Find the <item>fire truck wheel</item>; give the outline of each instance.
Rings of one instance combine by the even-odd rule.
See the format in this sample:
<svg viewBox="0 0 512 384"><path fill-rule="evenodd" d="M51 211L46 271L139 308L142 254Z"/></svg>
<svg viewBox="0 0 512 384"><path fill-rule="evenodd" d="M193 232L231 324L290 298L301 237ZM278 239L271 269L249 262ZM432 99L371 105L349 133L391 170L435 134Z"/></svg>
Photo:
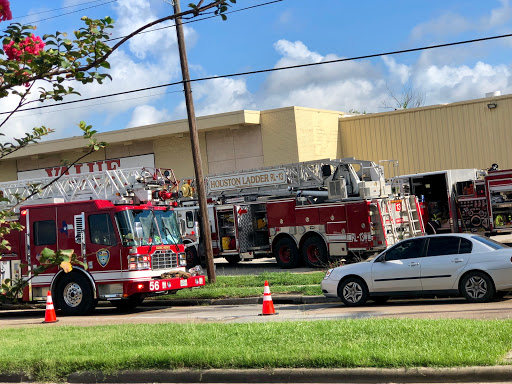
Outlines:
<svg viewBox="0 0 512 384"><path fill-rule="evenodd" d="M364 281L359 278L355 277L350 277L345 280L341 281L338 287L338 295L346 306L354 307L357 306L361 306L365 304L368 298L368 290L366 285Z"/></svg>
<svg viewBox="0 0 512 384"><path fill-rule="evenodd" d="M304 243L302 247L302 255L306 266L311 267L322 267L327 265L328 259L328 254L327 247L325 243L320 237L315 236L307 239Z"/></svg>
<svg viewBox="0 0 512 384"><path fill-rule="evenodd" d="M274 248L274 254L276 261L280 268L287 269L294 268L298 265L299 261L299 252L295 243L292 239L286 237L279 240Z"/></svg>
<svg viewBox="0 0 512 384"><path fill-rule="evenodd" d="M235 265L242 260L241 259L239 255L233 255L231 256L225 256L226 261L231 265Z"/></svg>
<svg viewBox="0 0 512 384"><path fill-rule="evenodd" d="M191 246L186 248L185 253L186 255L187 269L189 269L201 264L196 248L193 246Z"/></svg>
<svg viewBox="0 0 512 384"><path fill-rule="evenodd" d="M80 273L71 273L64 274L57 284L55 292L55 299L57 306L62 312L65 315L84 315L93 311L95 307L96 302L93 296L93 291L89 281Z"/></svg>
<svg viewBox="0 0 512 384"><path fill-rule="evenodd" d="M490 301L493 298L495 289L492 279L485 273L475 271L467 274L462 279L460 283L460 288L461 292L468 302L481 303Z"/></svg>
<svg viewBox="0 0 512 384"><path fill-rule="evenodd" d="M122 312L126 312L134 310L137 306L141 305L144 300L144 297L139 295L133 295L126 299L116 300L110 301L112 305Z"/></svg>

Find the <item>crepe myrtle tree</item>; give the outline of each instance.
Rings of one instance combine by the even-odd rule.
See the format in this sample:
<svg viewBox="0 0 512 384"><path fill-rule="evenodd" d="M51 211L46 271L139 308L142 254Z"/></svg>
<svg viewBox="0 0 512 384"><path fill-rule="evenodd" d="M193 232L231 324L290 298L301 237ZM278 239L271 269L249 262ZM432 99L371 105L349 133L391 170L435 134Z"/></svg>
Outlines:
<svg viewBox="0 0 512 384"><path fill-rule="evenodd" d="M72 81L84 84L95 83L101 84L111 77L108 73L110 66L107 58L127 41L141 32L157 24L180 17L189 19L210 12L226 20L226 13L235 0L201 0L196 3L190 3L187 10L151 22L135 30L112 45L109 41L114 24L113 18L94 19L82 17L83 26L75 31L72 38L64 32L36 36L36 26L13 23L8 25L0 36L2 47L0 51L0 98L16 98L17 102L14 108L0 119L0 136L5 136L2 129L6 123L18 110L31 103L50 101L59 102L69 95L80 95L70 84ZM66 273L72 270L74 265L88 266L71 250L63 250L55 251L45 248L39 256L39 266L32 269L30 277L22 276L18 280L8 279L3 282L0 288L0 300L16 301L31 278L51 268L58 267L63 269ZM78 126L83 132L84 138L88 141L86 153L70 163L64 164L68 167L56 178L46 185L31 185L28 196L23 198L19 197L16 207L0 210L0 251L12 249L4 235L24 229L16 219L14 209L24 201L39 193L64 175L68 169L88 155L105 147L107 143L98 141L95 137L96 131L84 122L80 122ZM31 144L36 143L53 132L49 126L34 127L21 138L13 138L11 142L0 140L0 160ZM12 14L9 0L0 0L0 22L12 21ZM0 195L0 202L6 202L5 198Z"/></svg>

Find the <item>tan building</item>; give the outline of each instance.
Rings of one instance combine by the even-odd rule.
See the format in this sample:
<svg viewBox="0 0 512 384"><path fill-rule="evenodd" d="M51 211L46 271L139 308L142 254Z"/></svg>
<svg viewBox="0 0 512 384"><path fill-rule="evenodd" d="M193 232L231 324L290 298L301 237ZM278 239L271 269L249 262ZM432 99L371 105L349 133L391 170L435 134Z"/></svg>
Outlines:
<svg viewBox="0 0 512 384"><path fill-rule="evenodd" d="M512 168L512 157L509 153L509 147L512 143L512 94L451 104L348 117L343 112L297 107L291 107L262 111L239 111L197 118L204 174L210 174L326 158L354 157L367 160L395 159L399 161L401 174L457 168L487 168L493 163L498 163L501 168ZM107 168L112 164L133 164L173 169L178 178L193 177L193 169L187 120L180 120L98 134L98 139L109 143L108 147L88 157L78 171L83 172ZM34 175L56 175L61 168L64 160L73 161L85 152L86 141L80 137L70 137L29 146L0 161L0 181L26 179Z"/></svg>

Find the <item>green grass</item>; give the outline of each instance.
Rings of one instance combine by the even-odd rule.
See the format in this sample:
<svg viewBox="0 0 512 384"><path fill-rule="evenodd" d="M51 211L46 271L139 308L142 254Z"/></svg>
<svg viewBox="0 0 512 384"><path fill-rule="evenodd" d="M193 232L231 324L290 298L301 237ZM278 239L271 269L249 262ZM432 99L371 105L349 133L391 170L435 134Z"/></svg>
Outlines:
<svg viewBox="0 0 512 384"><path fill-rule="evenodd" d="M216 324L199 324L146 324L91 327L32 327L0 330L2 353L0 357L0 373L27 373L33 380L44 381L63 380L69 373L99 370L109 373L124 369L232 368L279 368L410 367L449 367L499 365L508 351L512 349L512 320L492 320L488 321L470 320L367 319L351 320Z"/></svg>
<svg viewBox="0 0 512 384"><path fill-rule="evenodd" d="M186 289L180 290L174 295L168 295L155 297L155 299L206 299L229 298L254 297L262 296L265 281L269 281L270 289L272 294L291 294L314 295L322 295L320 283L325 274L324 272L302 273L279 272L275 273L266 272L259 275L225 276L217 276L217 280L215 284L206 284L206 286L198 289Z"/></svg>

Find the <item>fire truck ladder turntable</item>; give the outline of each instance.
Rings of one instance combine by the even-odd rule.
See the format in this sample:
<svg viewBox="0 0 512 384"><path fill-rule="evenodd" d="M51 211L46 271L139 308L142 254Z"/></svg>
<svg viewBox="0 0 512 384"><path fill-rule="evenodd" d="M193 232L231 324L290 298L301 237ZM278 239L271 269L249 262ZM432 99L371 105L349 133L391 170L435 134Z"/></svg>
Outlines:
<svg viewBox="0 0 512 384"><path fill-rule="evenodd" d="M18 206L20 201L24 205L80 201L94 199L108 200L117 204L127 204L136 201L145 202L154 200L153 191L170 190L177 188L179 183L176 179L172 170L165 170L139 167L92 172L74 175L65 175L55 181L55 177L46 177L0 183L0 195L8 201L0 201L0 208L12 208ZM22 201L30 196L36 190L36 194L26 201Z"/></svg>
<svg viewBox="0 0 512 384"><path fill-rule="evenodd" d="M212 175L207 178L208 197L228 203L252 196L284 196L307 197L324 196L330 201L346 201L377 198L382 198L382 218L387 240L389 246L396 243L405 237L413 237L423 233L421 221L414 196L404 195L400 198L392 194L390 184L386 182L384 175L384 167L373 162L357 160L353 158L327 159L266 167L239 172L234 172ZM254 174L260 174L273 171L282 171L285 176L271 185L235 187L217 190L211 187L211 180ZM384 162L393 162L394 172L398 172L396 161L387 160ZM394 203L400 203L400 211L396 213ZM399 228L397 219L408 224ZM359 165L359 170L354 169L353 164Z"/></svg>

